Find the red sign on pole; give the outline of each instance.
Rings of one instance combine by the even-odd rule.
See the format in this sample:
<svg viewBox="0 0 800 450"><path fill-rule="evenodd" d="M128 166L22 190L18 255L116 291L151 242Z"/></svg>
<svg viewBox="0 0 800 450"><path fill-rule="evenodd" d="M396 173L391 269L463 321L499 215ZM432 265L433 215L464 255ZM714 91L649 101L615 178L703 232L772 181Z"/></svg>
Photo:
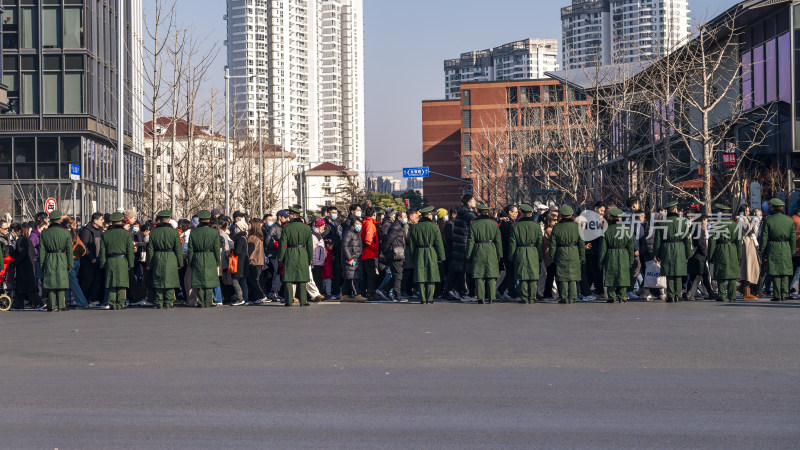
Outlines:
<svg viewBox="0 0 800 450"><path fill-rule="evenodd" d="M736 167L736 154L734 153L723 153L722 156L723 167L727 168L731 168Z"/></svg>
<svg viewBox="0 0 800 450"><path fill-rule="evenodd" d="M49 214L56 210L57 208L56 200L53 198L49 198L45 201L44 208L46 213Z"/></svg>

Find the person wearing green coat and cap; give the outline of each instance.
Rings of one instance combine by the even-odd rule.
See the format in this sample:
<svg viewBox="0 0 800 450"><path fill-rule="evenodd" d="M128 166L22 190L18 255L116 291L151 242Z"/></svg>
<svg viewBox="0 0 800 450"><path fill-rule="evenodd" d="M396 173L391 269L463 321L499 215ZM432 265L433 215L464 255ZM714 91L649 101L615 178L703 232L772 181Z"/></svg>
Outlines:
<svg viewBox="0 0 800 450"><path fill-rule="evenodd" d="M182 247L179 234L170 224L171 212L167 210L162 210L157 214L158 224L150 233L147 248L147 266L151 272L152 285L156 295L155 302L157 309L173 308L175 299L175 289L180 288L179 269L183 264Z"/></svg>
<svg viewBox="0 0 800 450"><path fill-rule="evenodd" d="M433 222L434 206L429 206L420 210L421 219L411 230L409 236L409 243L413 264L414 280L418 287L421 299L420 304L434 303L434 293L436 284L441 281L438 262L445 260L446 256L440 228Z"/></svg>
<svg viewBox="0 0 800 450"><path fill-rule="evenodd" d="M479 213L479 218L471 223L467 245L467 260L472 262L471 272L476 286L476 294L479 303L484 304L487 300L490 305L496 298L496 281L499 276L499 262L503 255L502 239L498 223L491 219L488 214L489 208L484 205L478 205L477 209Z"/></svg>
<svg viewBox="0 0 800 450"><path fill-rule="evenodd" d="M736 288L740 275L740 262L742 255L742 238L737 224L730 219L731 207L717 203L715 207L723 218L712 225L709 239L708 260L713 266L713 278L717 281L719 293L717 301L723 301L727 298L729 302L734 302L736 298Z"/></svg>
<svg viewBox="0 0 800 450"><path fill-rule="evenodd" d="M580 234L579 225L574 222L574 209L566 204L558 208L562 220L552 228L550 240L550 255L556 267L556 278L561 299L558 303L574 303L577 298L577 284L581 279L581 265L585 259L585 243Z"/></svg>
<svg viewBox="0 0 800 450"><path fill-rule="evenodd" d="M198 298L198 307L203 308L211 307L213 302L213 289L220 286L219 270L220 264L220 245L219 232L210 226L211 212L207 210L202 210L197 213L199 224L191 233L187 245L187 263L192 269L192 287L196 290Z"/></svg>
<svg viewBox="0 0 800 450"><path fill-rule="evenodd" d="M49 214L50 226L40 234L39 258L44 277L42 287L48 294L48 306L47 311L66 311L65 292L69 287L68 275L73 263L73 249L70 233L59 225L63 213L57 210Z"/></svg>
<svg viewBox="0 0 800 450"><path fill-rule="evenodd" d="M761 252L767 275L772 276L774 284L772 301L786 301L789 296L789 280L793 274L792 255L796 250L796 233L793 220L783 213L785 204L781 199L774 198L770 200L771 214L763 220L761 235L759 241L759 248Z"/></svg>
<svg viewBox="0 0 800 450"><path fill-rule="evenodd" d="M688 222L679 216L677 201L673 201L664 207L667 211L667 218L656 226L653 251L655 261L661 263L661 275L667 278L667 297L666 302L679 302L682 294L683 278L687 276L687 262L691 252L691 242Z"/></svg>
<svg viewBox="0 0 800 450"><path fill-rule="evenodd" d="M621 302L627 302L627 288L631 286L630 275L630 270L634 263L634 245L631 228L619 223L625 213L617 208L612 208L609 212L609 225L600 241L599 256L599 262L604 271L604 285L607 289L608 297L607 303Z"/></svg>
<svg viewBox="0 0 800 450"><path fill-rule="evenodd" d="M300 306L308 306L306 285L310 280L310 267L313 260L313 240L311 228L302 221L302 210L294 206L287 209L291 220L282 230L279 247L278 260L284 266L283 279L285 287L285 306L291 307L295 298L299 298Z"/></svg>
<svg viewBox="0 0 800 450"><path fill-rule="evenodd" d="M519 303L530 304L535 303L537 291L537 284L540 274L540 259L544 254L544 241L541 226L533 220L534 207L524 204L519 207L522 217L513 226L509 242L509 260L513 263L515 279L520 282L521 299Z"/></svg>
<svg viewBox="0 0 800 450"><path fill-rule="evenodd" d="M111 310L124 310L126 291L129 287L129 271L134 267L134 253L132 237L131 233L122 226L123 213L117 212L110 215L111 226L101 237L99 256L99 263L105 274L105 287L108 291L108 303Z"/></svg>

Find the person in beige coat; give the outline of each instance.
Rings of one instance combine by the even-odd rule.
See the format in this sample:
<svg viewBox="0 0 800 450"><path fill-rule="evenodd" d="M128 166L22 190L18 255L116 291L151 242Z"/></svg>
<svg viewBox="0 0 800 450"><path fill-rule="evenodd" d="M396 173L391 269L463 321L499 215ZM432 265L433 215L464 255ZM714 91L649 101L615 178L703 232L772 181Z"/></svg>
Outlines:
<svg viewBox="0 0 800 450"><path fill-rule="evenodd" d="M740 231L742 235L742 258L740 261L740 291L743 295L743 299L750 300L758 299L752 292L750 287L758 284L760 272L760 262L758 252L757 236L760 226L760 219L750 216L750 207L747 205L741 205L737 214L737 220Z"/></svg>

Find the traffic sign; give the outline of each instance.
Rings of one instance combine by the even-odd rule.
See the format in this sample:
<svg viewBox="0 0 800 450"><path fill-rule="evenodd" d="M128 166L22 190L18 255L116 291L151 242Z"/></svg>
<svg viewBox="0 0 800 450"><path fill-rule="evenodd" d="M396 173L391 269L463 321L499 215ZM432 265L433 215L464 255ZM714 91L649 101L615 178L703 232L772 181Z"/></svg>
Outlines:
<svg viewBox="0 0 800 450"><path fill-rule="evenodd" d="M420 177L425 178L429 177L430 172L428 167L414 167L410 168L403 168L403 178L415 178Z"/></svg>
<svg viewBox="0 0 800 450"><path fill-rule="evenodd" d="M46 213L49 214L56 210L57 208L56 200L53 198L49 198L45 201L44 208Z"/></svg>
<svg viewBox="0 0 800 450"><path fill-rule="evenodd" d="M81 178L81 169L80 165L76 164L70 164L70 179L72 180L79 181Z"/></svg>

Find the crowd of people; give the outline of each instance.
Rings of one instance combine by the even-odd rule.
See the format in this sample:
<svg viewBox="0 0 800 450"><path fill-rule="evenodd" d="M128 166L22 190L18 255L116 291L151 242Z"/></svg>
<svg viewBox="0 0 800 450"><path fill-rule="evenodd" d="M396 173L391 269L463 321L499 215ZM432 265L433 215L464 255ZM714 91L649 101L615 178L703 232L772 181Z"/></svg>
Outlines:
<svg viewBox="0 0 800 450"><path fill-rule="evenodd" d="M600 300L622 303L632 300L677 302L704 298L719 301L751 300L771 293L775 302L790 299L800 278L800 250L800 208L789 218L780 199L770 200L768 215L743 204L734 215L728 206L717 204L711 218L695 208L680 211L676 200L647 214L636 197L619 206L597 202L591 209L602 221L602 232L588 240L572 206L511 205L497 211L478 203L472 195L464 195L461 206L448 210L431 207L405 211L353 204L342 215L336 207L324 207L319 217L308 219L297 205L257 219L237 211L229 217L219 210L200 211L190 219L174 220L170 211L160 211L153 221L142 222L126 213L94 214L84 226L57 211L37 214L32 222L12 223L0 220L0 245L4 253L2 274L5 290L13 296L12 310L124 309L132 305L168 309L180 305L195 307L258 305L278 301L287 306L325 301L355 302L382 301L433 303L435 299L486 304L501 301L569 303Z"/></svg>

